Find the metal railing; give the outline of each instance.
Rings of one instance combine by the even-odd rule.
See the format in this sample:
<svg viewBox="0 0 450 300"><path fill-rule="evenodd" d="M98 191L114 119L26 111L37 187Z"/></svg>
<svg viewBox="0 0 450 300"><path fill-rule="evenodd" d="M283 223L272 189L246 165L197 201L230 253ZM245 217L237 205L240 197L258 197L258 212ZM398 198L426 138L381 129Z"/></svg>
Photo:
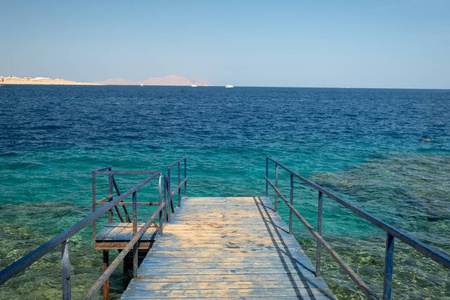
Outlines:
<svg viewBox="0 0 450 300"><path fill-rule="evenodd" d="M117 196L120 196L121 194L114 176L116 174L147 174L149 175L157 173L159 171L113 171L110 166L104 168L96 170L92 172L92 211L95 212L97 206L104 206L111 202L114 197L113 190L117 191L116 192ZM104 174L108 175L108 195L100 200L96 200L96 186L97 188L96 179L98 174ZM120 201L114 208L119 218L122 223L132 223L132 221L127 210L126 206L134 206L134 204L128 202ZM161 204L158 202L137 202L136 205L139 206L158 206ZM111 208L108 215L108 224L113 223L113 211ZM96 231L96 220L93 223L93 238L95 241ZM125 215L125 220L119 210L119 205L123 208Z"/></svg>
<svg viewBox="0 0 450 300"><path fill-rule="evenodd" d="M164 199L168 198L168 204L170 208L168 215L168 221L170 221L171 213L174 213L174 207L172 198L178 191L178 207L182 206L181 205L181 189L184 185L184 197L187 197L187 161L186 157L176 161L169 165L167 169L167 175L165 175L165 185L166 187L164 195ZM171 169L177 164L178 174L178 184L176 188L171 192ZM181 166L182 162L184 165L184 178L182 181L181 174Z"/></svg>
<svg viewBox="0 0 450 300"><path fill-rule="evenodd" d="M386 232L385 265L383 294L382 299L391 299L393 267L394 242L395 238L410 246L427 257L437 262L446 268L450 268L450 257L432 248L420 241L399 230L391 225L357 207L345 200L339 197L317 184L307 179L271 158L266 157L266 197L268 197L270 185L275 192L275 198L274 209L276 212L278 205L278 195L289 208L289 233L292 234L292 227L293 215L295 214L298 218L317 240L316 263L316 277L319 277L321 273L321 264L322 246L369 299L378 299L377 295L368 286L332 248L322 237L322 226L323 196L325 195L356 214L372 223ZM293 207L294 189L294 177L318 191L318 215L317 230L315 230L297 210ZM290 174L290 192L289 201L282 194L278 188L278 180L279 166ZM275 163L275 184L269 180L269 161Z"/></svg>
<svg viewBox="0 0 450 300"><path fill-rule="evenodd" d="M166 206L161 197L162 191L162 173L158 171L128 172L112 172L110 167L95 170L93 174L107 173L112 178L112 174L151 174L146 179L134 186L124 193L112 199L111 179L110 180L110 192L107 198L94 202L97 204L107 200L110 202L102 204L103 206L97 210L93 206L93 212L88 216L63 232L48 241L4 269L0 271L0 286L4 283L56 248L61 245L62 253L61 257L62 275L62 299L71 299L70 263L70 238L91 223L95 222L100 216L107 212L111 215L114 208L124 203L123 200L132 195L133 217L133 238L86 295L84 299L91 299L94 295L106 281L114 270L129 251L133 248L136 254L137 249L137 244L140 238L151 225L158 214L160 215L159 233L162 235L163 223L162 211ZM137 220L136 216L137 200L137 191L143 187L155 178L159 179L158 183L159 195L159 205L157 209L141 229L137 233ZM137 261L134 270L134 275L137 276ZM95 195L95 183L93 189ZM134 259L137 259L137 254Z"/></svg>
<svg viewBox="0 0 450 300"><path fill-rule="evenodd" d="M108 251L103 250L104 260L104 272L85 296L84 299L92 299L103 284L103 299L109 299L109 278L114 271L125 258L128 253L133 249L133 277L138 277L138 261L139 241L144 233L149 229L156 217L159 215L158 233L162 236L163 230L163 220L168 218L163 218L163 207L165 217L167 214L167 203L162 201L162 174L158 171L112 171L110 166L92 172L92 208L94 213L97 206L103 206L108 205L107 199L110 203L113 198L113 187L120 198L121 195L114 177L115 174L142 174L151 175L158 174L158 202L137 202L137 190L132 193L132 202L119 201L114 207L119 218L122 223L132 223L132 231L133 237L111 264L108 263L109 258ZM156 210L143 226L138 231L137 210L137 206L150 206L152 205L159 206ZM108 196L96 201L96 175L103 174L108 175ZM108 224L113 223L113 209L108 210ZM117 207L122 205L126 217L125 221ZM96 240L96 223L94 219L93 226L93 239ZM132 206L132 222L127 210L126 206Z"/></svg>
<svg viewBox="0 0 450 300"><path fill-rule="evenodd" d="M161 175L158 171L159 183L159 205L157 209L139 231L137 231L137 208L138 204L136 190L132 194L133 218L133 238L108 267L87 293L83 299L92 299L103 285L105 289L105 284L114 270L118 267L120 263L133 248L133 276L135 279L138 275L138 257L139 241L142 236L150 227L157 216L159 215L159 222L158 231L161 236L163 233L163 221L162 212L163 208L166 208L166 202L162 202ZM166 210L165 214L167 214L167 210Z"/></svg>

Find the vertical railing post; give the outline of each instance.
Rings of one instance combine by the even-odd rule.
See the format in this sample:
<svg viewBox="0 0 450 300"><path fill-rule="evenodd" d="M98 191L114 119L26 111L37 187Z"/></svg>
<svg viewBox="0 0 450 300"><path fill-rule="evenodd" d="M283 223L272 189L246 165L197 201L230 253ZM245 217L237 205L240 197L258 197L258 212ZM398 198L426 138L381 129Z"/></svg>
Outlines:
<svg viewBox="0 0 450 300"><path fill-rule="evenodd" d="M159 234L162 235L163 233L163 211L161 210L159 214ZM160 172L159 177L159 207L162 203L162 197L161 182L162 176ZM166 207L165 208L166 210Z"/></svg>
<svg viewBox="0 0 450 300"><path fill-rule="evenodd" d="M178 185L176 186L179 186L181 182L181 162L178 162ZM181 205L181 186L178 190L178 207L182 206Z"/></svg>
<svg viewBox="0 0 450 300"><path fill-rule="evenodd" d="M103 250L103 271L104 273L107 269L109 265L109 250ZM103 285L103 298L104 300L108 300L109 298L109 278L108 278Z"/></svg>
<svg viewBox="0 0 450 300"><path fill-rule="evenodd" d="M113 179L111 171L109 171L108 176L108 184L109 184L108 188L109 195L110 197L108 201L111 202L113 198L112 199L113 193ZM112 207L109 211L108 218L108 223L113 223L113 211Z"/></svg>
<svg viewBox="0 0 450 300"><path fill-rule="evenodd" d="M290 203L293 207L293 202L294 184L294 178L293 174L291 174L290 181ZM289 234L292 234L292 230L293 212L291 208L290 207L289 220Z"/></svg>
<svg viewBox="0 0 450 300"><path fill-rule="evenodd" d="M319 192L318 199L318 214L317 231L319 235L322 235L322 230L323 200L323 194L320 190ZM317 239L316 263L316 271L315 276L320 278L321 274L321 249L322 245L321 244Z"/></svg>
<svg viewBox="0 0 450 300"><path fill-rule="evenodd" d="M132 202L133 206L132 210L133 220L133 238L137 233L137 194L135 190L132 195ZM134 245L133 254L133 277L137 279L138 273L138 256L139 242L138 242Z"/></svg>
<svg viewBox="0 0 450 300"><path fill-rule="evenodd" d="M61 255L62 277L62 299L65 300L70 300L71 298L71 291L70 270L70 241L68 238L66 241L62 242L61 247Z"/></svg>
<svg viewBox="0 0 450 300"><path fill-rule="evenodd" d="M387 232L386 241L385 266L384 283L383 296L383 300L390 300L391 298L392 283L393 273L393 269L394 241L394 236Z"/></svg>
<svg viewBox="0 0 450 300"><path fill-rule="evenodd" d="M96 173L94 172L92 172L92 212L95 212L96 208ZM93 240L95 240L96 234L96 220L94 220L93 223Z"/></svg>
<svg viewBox="0 0 450 300"><path fill-rule="evenodd" d="M186 180L187 176L187 160L185 157L184 162L184 177ZM187 197L187 181L185 181L184 186L185 193L185 197Z"/></svg>
<svg viewBox="0 0 450 300"><path fill-rule="evenodd" d="M168 198L170 206L170 207L172 210L173 213L173 206L171 194L171 170L172 169L168 168L167 183L168 181L167 186Z"/></svg>
<svg viewBox="0 0 450 300"><path fill-rule="evenodd" d="M170 209L167 209L168 205L167 186L167 175L164 175L164 201L166 205L165 209L166 213L167 222L170 222L171 220L171 213Z"/></svg>
<svg viewBox="0 0 450 300"><path fill-rule="evenodd" d="M268 168L268 157L266 157L266 175L267 179L269 175ZM266 196L268 199L268 182L266 179Z"/></svg>
<svg viewBox="0 0 450 300"><path fill-rule="evenodd" d="M279 168L278 164L276 164L275 173L275 185L277 189L278 187L278 166ZM277 211L277 204L278 200L277 202L278 195L276 191L275 190L275 195L274 210Z"/></svg>

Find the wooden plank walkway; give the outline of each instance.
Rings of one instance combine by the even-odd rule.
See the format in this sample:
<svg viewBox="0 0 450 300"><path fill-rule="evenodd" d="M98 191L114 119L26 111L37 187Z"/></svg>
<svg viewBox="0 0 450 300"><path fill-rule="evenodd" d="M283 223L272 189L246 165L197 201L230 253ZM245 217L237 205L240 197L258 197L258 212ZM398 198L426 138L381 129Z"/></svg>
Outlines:
<svg viewBox="0 0 450 300"><path fill-rule="evenodd" d="M252 197L239 198L223 197L219 198L184 198L181 206L172 217L172 222L165 227L163 235L158 238L141 265L138 278L132 280L121 299L154 299L181 298L198 299L202 298L279 299L335 299L330 290L323 280L314 276L314 267L301 249L294 237L288 234L288 229L277 213L273 212L271 203L266 198Z"/></svg>
<svg viewBox="0 0 450 300"><path fill-rule="evenodd" d="M124 249L133 237L133 223L110 223L98 233L96 234L95 239L95 243L94 248L98 250ZM156 224L152 224L152 225L143 235L140 241L139 249L146 249L148 250L155 240L157 235L157 228ZM141 229L144 223L137 223L137 232Z"/></svg>

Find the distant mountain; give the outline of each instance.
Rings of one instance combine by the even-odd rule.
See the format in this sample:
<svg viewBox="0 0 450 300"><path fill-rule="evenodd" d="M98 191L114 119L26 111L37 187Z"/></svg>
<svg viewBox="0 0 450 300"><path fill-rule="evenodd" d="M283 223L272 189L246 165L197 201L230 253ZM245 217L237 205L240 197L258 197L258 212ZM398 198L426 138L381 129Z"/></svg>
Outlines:
<svg viewBox="0 0 450 300"><path fill-rule="evenodd" d="M139 84L148 85L152 85L173 86L189 86L193 85L202 86L212 86L210 83L202 79L192 79L184 77L177 75L170 75L165 77L159 78L150 78L144 81L140 82L139 83Z"/></svg>
<svg viewBox="0 0 450 300"><path fill-rule="evenodd" d="M193 85L202 86L212 86L210 83L202 79L192 79L184 77L177 75L170 75L165 77L159 78L150 78L144 81L139 82L135 82L124 79L109 79L105 81L99 82L95 82L97 83L107 85L149 85L172 86L189 86Z"/></svg>
<svg viewBox="0 0 450 300"><path fill-rule="evenodd" d="M206 81L202 79L190 79L193 83L194 84L198 86L213 86L213 85Z"/></svg>
<svg viewBox="0 0 450 300"><path fill-rule="evenodd" d="M118 79L108 79L105 81L99 82L95 82L97 83L107 85L138 85L138 83L128 80L120 78L116 78Z"/></svg>

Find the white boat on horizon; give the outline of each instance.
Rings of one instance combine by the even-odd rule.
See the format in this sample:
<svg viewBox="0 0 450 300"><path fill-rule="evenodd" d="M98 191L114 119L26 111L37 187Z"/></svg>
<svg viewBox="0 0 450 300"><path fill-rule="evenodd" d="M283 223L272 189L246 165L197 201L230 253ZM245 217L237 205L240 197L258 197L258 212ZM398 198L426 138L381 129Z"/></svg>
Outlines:
<svg viewBox="0 0 450 300"><path fill-rule="evenodd" d="M234 86L232 85L226 85L225 88L234 88Z"/></svg>
<svg viewBox="0 0 450 300"><path fill-rule="evenodd" d="M190 86L192 87L198 87L198 86L194 84L192 85Z"/></svg>

